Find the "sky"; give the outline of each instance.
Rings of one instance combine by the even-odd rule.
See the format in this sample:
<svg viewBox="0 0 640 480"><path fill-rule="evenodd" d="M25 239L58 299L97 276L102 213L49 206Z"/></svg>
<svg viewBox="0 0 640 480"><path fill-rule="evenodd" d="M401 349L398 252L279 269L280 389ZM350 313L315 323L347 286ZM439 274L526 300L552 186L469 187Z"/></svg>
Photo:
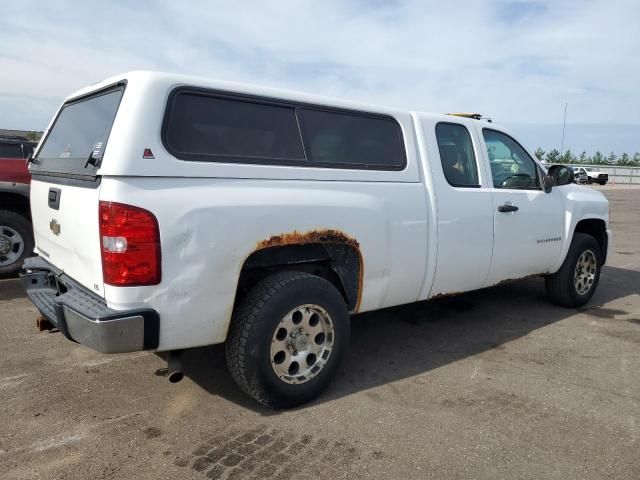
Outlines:
<svg viewBox="0 0 640 480"><path fill-rule="evenodd" d="M273 86L421 111L482 113L518 133L528 147L561 148L564 104L568 104L565 146L575 151L640 152L640 0L361 0L163 1L21 0L4 3L0 20L0 128L38 130L44 129L64 98L74 90L128 70L158 70Z"/></svg>

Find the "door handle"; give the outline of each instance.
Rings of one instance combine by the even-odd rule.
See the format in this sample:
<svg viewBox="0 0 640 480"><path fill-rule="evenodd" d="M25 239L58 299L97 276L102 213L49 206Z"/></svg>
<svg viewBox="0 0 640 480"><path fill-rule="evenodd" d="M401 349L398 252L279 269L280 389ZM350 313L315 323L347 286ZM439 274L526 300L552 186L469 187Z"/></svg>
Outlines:
<svg viewBox="0 0 640 480"><path fill-rule="evenodd" d="M498 211L503 213L510 212L514 212L519 210L520 209L516 206L515 206L510 203L506 203L503 205L498 206Z"/></svg>

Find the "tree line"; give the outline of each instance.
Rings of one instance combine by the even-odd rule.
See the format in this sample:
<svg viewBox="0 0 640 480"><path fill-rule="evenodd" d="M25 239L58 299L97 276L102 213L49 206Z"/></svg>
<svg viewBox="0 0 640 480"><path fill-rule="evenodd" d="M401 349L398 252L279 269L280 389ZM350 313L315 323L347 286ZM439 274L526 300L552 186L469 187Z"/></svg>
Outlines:
<svg viewBox="0 0 640 480"><path fill-rule="evenodd" d="M599 165L617 166L640 167L640 152L637 152L632 156L626 153L624 153L619 156L612 152L606 156L597 150L591 157L584 150L578 157L569 149L562 153L555 149L547 152L538 147L534 153L539 160L551 164L576 164Z"/></svg>

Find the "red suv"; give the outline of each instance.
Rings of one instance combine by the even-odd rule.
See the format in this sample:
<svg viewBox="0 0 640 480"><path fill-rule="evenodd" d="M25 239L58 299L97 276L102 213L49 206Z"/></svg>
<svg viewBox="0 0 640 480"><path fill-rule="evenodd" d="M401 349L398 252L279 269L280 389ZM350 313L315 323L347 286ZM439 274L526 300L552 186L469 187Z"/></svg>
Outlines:
<svg viewBox="0 0 640 480"><path fill-rule="evenodd" d="M30 175L28 171L26 160L32 152L36 144L23 137L0 137L0 277L12 275L18 271L25 258L32 255L34 245L33 234L29 210L29 199Z"/></svg>

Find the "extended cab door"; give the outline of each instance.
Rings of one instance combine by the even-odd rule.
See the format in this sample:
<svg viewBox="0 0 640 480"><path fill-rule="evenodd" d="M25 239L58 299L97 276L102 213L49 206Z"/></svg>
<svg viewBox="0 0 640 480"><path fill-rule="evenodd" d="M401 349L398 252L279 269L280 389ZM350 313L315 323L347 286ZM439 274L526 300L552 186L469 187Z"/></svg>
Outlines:
<svg viewBox="0 0 640 480"><path fill-rule="evenodd" d="M492 198L494 233L492 261L485 285L492 285L504 280L520 278L530 275L550 272L557 263L563 241L563 205L560 193L556 188L549 193L545 193L542 187L541 171L537 164L519 143L509 135L492 127L490 128L477 124L478 130L485 146L484 151L485 165L492 180L491 192Z"/></svg>
<svg viewBox="0 0 640 480"><path fill-rule="evenodd" d="M482 167L483 160L482 147L470 120L452 117L451 121L439 122L423 118L423 128L427 142L437 208L437 245L432 246L437 249L435 277L429 297L472 290L482 288L489 269L493 239L492 197L487 187L489 179Z"/></svg>

